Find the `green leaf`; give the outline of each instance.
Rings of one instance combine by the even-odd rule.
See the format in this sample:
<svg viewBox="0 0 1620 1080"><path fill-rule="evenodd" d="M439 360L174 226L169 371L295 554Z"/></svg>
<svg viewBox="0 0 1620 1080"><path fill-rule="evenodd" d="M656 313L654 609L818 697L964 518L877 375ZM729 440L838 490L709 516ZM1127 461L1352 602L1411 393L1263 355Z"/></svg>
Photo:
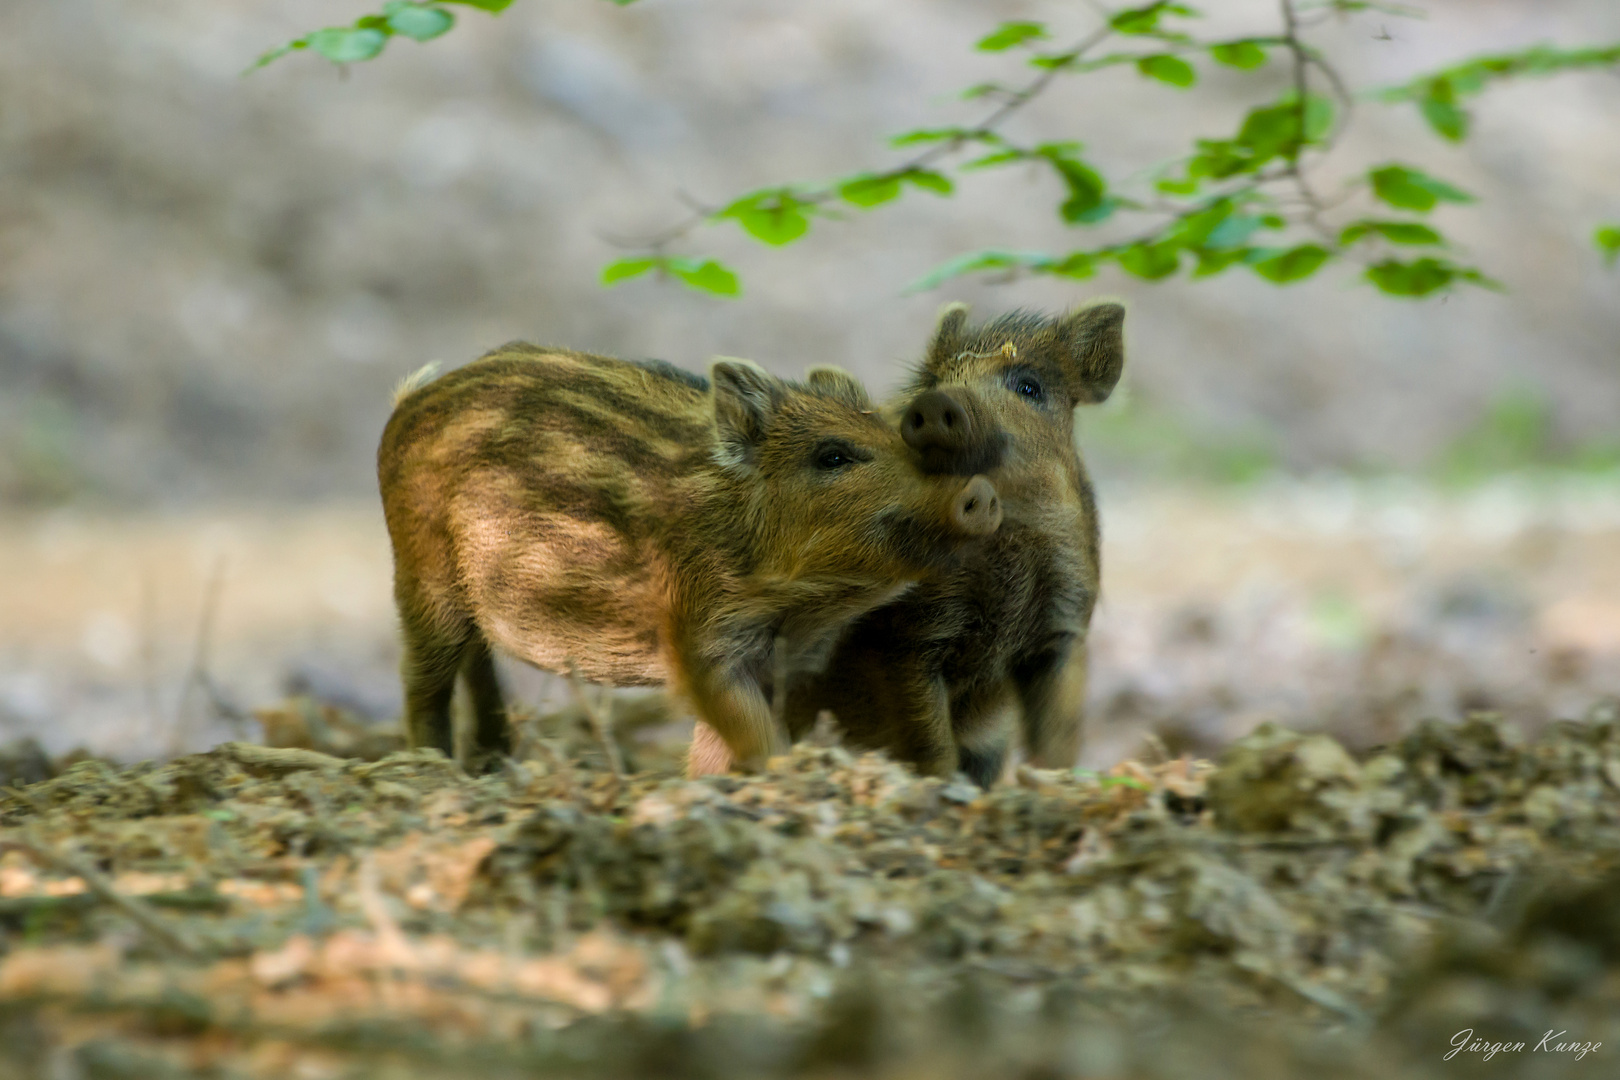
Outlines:
<svg viewBox="0 0 1620 1080"><path fill-rule="evenodd" d="M1379 235L1395 244L1410 245L1435 245L1444 243L1444 239L1437 231L1421 223L1377 220L1366 219L1353 223L1341 232L1339 244L1346 246L1353 244L1370 235Z"/></svg>
<svg viewBox="0 0 1620 1080"><path fill-rule="evenodd" d="M308 49L310 39L306 36L267 51L259 56L256 60L243 74L248 74L273 62L295 51Z"/></svg>
<svg viewBox="0 0 1620 1080"><path fill-rule="evenodd" d="M1098 219L1091 216L1103 206L1107 188L1106 183L1095 170L1071 154L1081 148L1078 143L1046 143L1035 148L1035 155L1046 159L1060 175L1069 190L1069 198L1060 206L1060 213L1064 221L1073 224L1086 224Z"/></svg>
<svg viewBox="0 0 1620 1080"><path fill-rule="evenodd" d="M1387 260L1368 268L1365 275L1379 290L1392 295L1410 297L1422 297L1448 285L1457 277L1450 265L1432 258L1423 258L1411 263L1404 263L1397 260Z"/></svg>
<svg viewBox="0 0 1620 1080"><path fill-rule="evenodd" d="M891 147L898 148L927 143L966 139L970 133L965 129L957 127L950 128L918 129L892 137L888 142Z"/></svg>
<svg viewBox="0 0 1620 1080"><path fill-rule="evenodd" d="M1095 274L1098 257L1090 253L1076 252L1048 266L1035 268L1043 272L1072 279L1081 280L1090 278Z"/></svg>
<svg viewBox="0 0 1620 1080"><path fill-rule="evenodd" d="M1432 128L1448 140L1456 142L1464 140L1468 132L1469 114L1457 104L1456 86L1450 79L1438 78L1429 83L1428 91L1419 101L1420 111Z"/></svg>
<svg viewBox="0 0 1620 1080"><path fill-rule="evenodd" d="M1435 130L1450 141L1462 141L1468 134L1469 114L1453 103L1434 98L1426 98L1419 106L1424 117Z"/></svg>
<svg viewBox="0 0 1620 1080"><path fill-rule="evenodd" d="M1249 150L1252 154L1254 167L1286 153L1299 142L1299 112L1291 103L1254 108L1247 115L1234 142L1236 146Z"/></svg>
<svg viewBox="0 0 1620 1080"><path fill-rule="evenodd" d="M1500 285L1476 270L1457 266L1447 261L1431 257L1424 257L1411 262L1389 259L1369 267L1365 274L1366 278L1382 291L1392 295L1417 298L1428 295L1459 280L1498 290Z"/></svg>
<svg viewBox="0 0 1620 1080"><path fill-rule="evenodd" d="M390 35L384 30L372 28L331 28L318 31L309 36L309 47L335 63L350 63L372 59L381 53Z"/></svg>
<svg viewBox="0 0 1620 1080"><path fill-rule="evenodd" d="M940 196L950 196L954 191L954 184L944 175L936 171L918 168L903 173L900 178L914 186Z"/></svg>
<svg viewBox="0 0 1620 1080"><path fill-rule="evenodd" d="M1108 219L1122 206L1127 205L1127 201L1105 195L1096 205L1087 210L1075 212L1073 218L1064 217L1075 225L1091 225L1098 224ZM1070 205L1066 201L1065 206Z"/></svg>
<svg viewBox="0 0 1620 1080"><path fill-rule="evenodd" d="M1120 266L1132 274L1147 280L1159 280L1172 275L1179 269L1179 253L1174 243L1139 243L1126 248L1115 256Z"/></svg>
<svg viewBox="0 0 1620 1080"><path fill-rule="evenodd" d="M1394 207L1428 213L1440 201L1459 203L1473 202L1473 197L1457 188L1417 170L1398 165L1391 165L1370 171L1368 175L1377 198Z"/></svg>
<svg viewBox="0 0 1620 1080"><path fill-rule="evenodd" d="M1217 62L1244 70L1252 70L1265 64L1267 57L1265 49L1249 39L1210 47L1210 54Z"/></svg>
<svg viewBox="0 0 1620 1080"><path fill-rule="evenodd" d="M430 40L450 30L454 24L454 16L442 8L413 3L408 0L391 0L384 7L387 25L393 32L420 42Z"/></svg>
<svg viewBox="0 0 1620 1080"><path fill-rule="evenodd" d="M907 183L940 196L950 196L954 191L954 186L947 176L932 170L916 168L897 173L863 174L844 182L838 188L838 194L847 201L864 209L893 200L901 194L903 184Z"/></svg>
<svg viewBox="0 0 1620 1080"><path fill-rule="evenodd" d="M608 286L645 274L662 265L663 260L653 257L634 257L617 260L605 266L601 273L601 285Z"/></svg>
<svg viewBox="0 0 1620 1080"><path fill-rule="evenodd" d="M967 162L959 167L964 170L970 170L994 167L1019 161L1027 160L1032 155L1022 150L1008 150L995 152Z"/></svg>
<svg viewBox="0 0 1620 1080"><path fill-rule="evenodd" d="M738 200L714 215L715 219L734 219L748 233L764 243L779 246L793 242L805 234L809 227L809 213L813 208L811 204L799 199L788 189L752 193Z"/></svg>
<svg viewBox="0 0 1620 1080"><path fill-rule="evenodd" d="M248 70L256 70L294 51L312 49L335 63L343 64L373 59L382 52L389 37L399 34L422 42L438 37L452 28L456 17L441 5L458 4L498 15L509 7L515 0L387 0L381 14L363 16L350 26L319 30L262 54ZM631 0L614 0L618 3L627 3Z"/></svg>
<svg viewBox="0 0 1620 1080"><path fill-rule="evenodd" d="M1300 109L1294 95L1288 94L1277 104L1255 108L1247 114L1236 138L1228 144L1207 140L1199 141L1206 157L1211 159L1207 174L1220 179L1241 172L1253 172L1276 157L1292 157L1303 144L1319 142L1332 127L1334 112L1332 102L1323 95L1312 94L1307 99L1304 111L1304 129L1302 138Z"/></svg>
<svg viewBox="0 0 1620 1080"><path fill-rule="evenodd" d="M1196 10L1184 4L1160 0L1150 4L1117 12L1110 19L1110 27L1120 34L1137 35L1160 33L1158 22L1162 15L1171 14L1187 16L1195 16L1199 14Z"/></svg>
<svg viewBox="0 0 1620 1080"><path fill-rule="evenodd" d="M1197 249L1196 253L1198 258L1198 266L1191 275L1195 278L1202 278L1216 275L1236 264L1245 261L1251 256L1254 249L1242 247L1223 250Z"/></svg>
<svg viewBox="0 0 1620 1080"><path fill-rule="evenodd" d="M716 260L670 259L667 264L668 271L692 288L719 296L734 297L740 294L740 284L734 272Z"/></svg>
<svg viewBox="0 0 1620 1080"><path fill-rule="evenodd" d="M1170 235L1181 245L1195 248L1203 245L1209 236L1233 214L1234 206L1231 201L1222 199L1203 209L1184 217L1174 225Z"/></svg>
<svg viewBox="0 0 1620 1080"><path fill-rule="evenodd" d="M1014 21L1003 23L993 32L980 40L976 45L977 50L992 52L1003 51L1023 44L1030 41L1043 39L1048 36L1044 24L1034 22Z"/></svg>
<svg viewBox="0 0 1620 1080"><path fill-rule="evenodd" d="M901 194L901 182L898 176L890 175L866 175L857 177L842 184L838 190L840 197L857 206L867 208L891 201Z"/></svg>
<svg viewBox="0 0 1620 1080"><path fill-rule="evenodd" d="M1189 64L1177 57L1169 54L1157 54L1144 57L1137 61L1137 69L1145 76L1182 88L1191 87L1196 81L1196 72Z"/></svg>
<svg viewBox="0 0 1620 1080"><path fill-rule="evenodd" d="M1276 284L1288 284L1310 277L1331 257L1331 252L1316 244L1304 244L1251 262L1251 268L1262 277Z"/></svg>
<svg viewBox="0 0 1620 1080"><path fill-rule="evenodd" d="M731 297L740 294L740 286L736 274L716 260L655 256L638 256L615 261L604 267L601 274L601 285L608 286L655 271L674 276L691 288L716 295Z"/></svg>
<svg viewBox="0 0 1620 1080"><path fill-rule="evenodd" d="M1416 18L1425 18L1423 9L1402 4L1382 2L1378 0L1327 0L1325 6L1339 13L1351 13L1369 10L1376 10L1399 17Z"/></svg>
<svg viewBox="0 0 1620 1080"><path fill-rule="evenodd" d="M1042 54L1032 57L1028 62L1029 66L1041 70L1056 70L1065 69L1075 65L1079 55L1071 51L1057 54Z"/></svg>
<svg viewBox="0 0 1620 1080"><path fill-rule="evenodd" d="M907 288L906 292L911 293L933 288L950 279L975 271L1020 269L1045 272L1056 266L1067 265L1075 257L1071 256L1060 262L1046 253L1002 250L987 250L963 255L950 260L931 271Z"/></svg>
<svg viewBox="0 0 1620 1080"><path fill-rule="evenodd" d="M1325 95L1311 94L1307 97L1305 121L1305 138L1308 143L1318 143L1327 135L1332 128L1335 112L1334 102Z"/></svg>
<svg viewBox="0 0 1620 1080"><path fill-rule="evenodd" d="M1620 63L1620 43L1602 46L1568 49L1537 45L1519 52L1477 57L1438 71L1421 76L1403 85L1384 90L1377 96L1386 102L1415 102L1428 123L1441 135L1451 141L1461 141L1468 133L1469 115L1461 105L1462 99L1482 92L1493 82L1520 76L1544 76L1557 72L1599 67L1612 67Z"/></svg>
<svg viewBox="0 0 1620 1080"><path fill-rule="evenodd" d="M1606 225L1598 228L1594 233L1593 242L1602 254L1606 265L1612 267L1620 258L1620 225Z"/></svg>
<svg viewBox="0 0 1620 1080"><path fill-rule="evenodd" d="M1221 250L1244 247L1251 236L1257 231L1268 226L1261 218L1246 214L1235 214L1219 224L1204 241L1202 246L1209 249Z"/></svg>

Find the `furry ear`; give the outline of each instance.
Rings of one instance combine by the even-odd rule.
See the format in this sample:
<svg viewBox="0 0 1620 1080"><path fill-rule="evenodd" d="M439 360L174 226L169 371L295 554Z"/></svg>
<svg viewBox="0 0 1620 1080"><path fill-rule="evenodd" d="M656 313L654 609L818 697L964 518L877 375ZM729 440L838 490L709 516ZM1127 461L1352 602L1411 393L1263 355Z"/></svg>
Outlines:
<svg viewBox="0 0 1620 1080"><path fill-rule="evenodd" d="M1108 302L1085 307L1064 318L1058 326L1058 336L1063 345L1065 373L1076 404L1103 402L1110 395L1119 379L1124 361L1122 329L1125 313L1124 307L1117 303Z"/></svg>
<svg viewBox="0 0 1620 1080"><path fill-rule="evenodd" d="M925 366L932 369L956 356L961 350L961 342L967 321L968 306L961 302L953 302L942 308L937 320L936 328L926 355Z"/></svg>
<svg viewBox="0 0 1620 1080"><path fill-rule="evenodd" d="M715 452L717 462L725 468L751 468L772 419L784 396L784 383L753 362L737 359L725 359L712 364L710 371L718 443Z"/></svg>
<svg viewBox="0 0 1620 1080"><path fill-rule="evenodd" d="M838 367L829 365L818 365L807 369L806 383L817 394L834 398L856 409L866 410L871 408L870 398L865 388L852 374Z"/></svg>

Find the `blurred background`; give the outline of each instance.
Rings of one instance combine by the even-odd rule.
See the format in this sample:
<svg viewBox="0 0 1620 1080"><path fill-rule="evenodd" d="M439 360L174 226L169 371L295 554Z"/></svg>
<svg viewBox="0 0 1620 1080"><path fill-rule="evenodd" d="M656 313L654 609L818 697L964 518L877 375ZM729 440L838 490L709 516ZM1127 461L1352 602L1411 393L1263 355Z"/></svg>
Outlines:
<svg viewBox="0 0 1620 1080"><path fill-rule="evenodd" d="M1103 294L1126 299L1128 360L1122 392L1081 420L1087 456L1097 475L1105 535L1104 597L1094 628L1090 764L1140 752L1149 731L1171 751L1208 752L1266 718L1369 745L1424 717L1497 709L1530 728L1620 689L1620 274L1604 269L1589 240L1598 222L1620 219L1620 80L1613 71L1510 83L1483 96L1467 143L1441 144L1411 108L1362 103L1341 153L1347 170L1398 158L1479 195L1479 205L1437 211L1466 256L1507 286L1403 303L1377 294L1342 268L1282 290L1247 275L1149 285L1110 270L1088 283L962 281L915 295L906 286L949 257L986 246L1064 250L1051 178L1010 174L969 178L950 202L918 193L856 222L821 222L792 249L765 249L731 228L700 229L687 250L719 256L743 274L743 297L721 300L643 279L606 291L596 281L618 237L648 236L685 215L683 195L713 204L762 184L841 175L895 161L887 135L977 118L956 90L1009 74L1017 60L973 52L971 44L1005 18L1038 18L1077 34L1092 24L1086 5L975 0L825 0L812 6L765 0L519 3L498 19L461 7L457 29L426 47L398 38L381 59L342 71L307 53L241 76L265 48L373 9L329 0L58 0L0 6L0 736L136 759L256 732L252 711L302 693L381 722L398 715L389 553L375 491L374 452L395 382L430 359L456 365L514 337L701 368L713 354L752 356L783 375L837 362L886 391L921 349L941 303L967 299L981 317L1018 306L1057 310ZM1116 179L1172 156L1193 136L1229 133L1246 107L1284 89L1278 64L1251 74L1204 65L1198 90L1182 93L1124 70L1062 81L1011 128L1031 138L1078 138ZM1483 51L1620 41L1620 9L1610 0L1434 0L1424 21L1369 13L1313 34L1356 87L1381 86ZM1263 32L1276 18L1268 0L1209 2L1210 32ZM562 700L549 680L512 670L521 697Z"/></svg>

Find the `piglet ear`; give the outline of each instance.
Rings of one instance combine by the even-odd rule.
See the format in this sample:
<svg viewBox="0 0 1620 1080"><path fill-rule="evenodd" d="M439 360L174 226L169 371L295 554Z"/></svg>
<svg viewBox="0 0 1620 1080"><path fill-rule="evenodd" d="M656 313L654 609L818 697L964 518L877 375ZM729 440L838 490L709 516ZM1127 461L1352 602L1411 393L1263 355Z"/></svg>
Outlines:
<svg viewBox="0 0 1620 1080"><path fill-rule="evenodd" d="M1065 317L1058 325L1058 337L1063 349L1066 380L1076 404L1103 402L1110 395L1119 379L1124 361L1122 328L1125 315L1124 306L1109 302L1085 307Z"/></svg>
<svg viewBox="0 0 1620 1080"><path fill-rule="evenodd" d="M962 343L967 322L968 304L954 301L942 308L924 362L924 367L931 371L937 371L940 365L953 359L962 349Z"/></svg>
<svg viewBox="0 0 1620 1080"><path fill-rule="evenodd" d="M852 374L838 367L829 365L818 365L807 369L806 384L817 394L835 399L855 409L866 410L871 408L870 398L865 388Z"/></svg>
<svg viewBox="0 0 1620 1080"><path fill-rule="evenodd" d="M710 370L717 438L716 460L723 468L746 470L752 468L773 417L785 396L785 384L758 365L746 360L726 359L714 363Z"/></svg>

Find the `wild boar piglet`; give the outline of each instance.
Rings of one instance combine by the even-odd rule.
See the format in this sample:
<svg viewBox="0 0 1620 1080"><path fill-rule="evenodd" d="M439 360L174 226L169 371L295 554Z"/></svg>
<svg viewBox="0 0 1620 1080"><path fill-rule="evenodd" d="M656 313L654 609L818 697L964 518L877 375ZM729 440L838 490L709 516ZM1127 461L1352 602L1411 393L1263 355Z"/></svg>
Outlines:
<svg viewBox="0 0 1620 1080"><path fill-rule="evenodd" d="M395 560L395 593L403 634L406 725L411 745L452 752L450 701L458 673L469 687L479 752L510 752L510 739L492 657L493 647L547 670L623 686L669 684L719 737L694 740L690 772L756 767L789 743L768 702L776 671L819 669L849 621L894 598L997 531L1001 500L984 477L926 473L896 428L877 414L858 381L834 367L812 368L803 384L781 380L748 361L719 360L706 379L658 361L636 362L514 343L428 383L402 389L379 448L379 482Z"/></svg>
<svg viewBox="0 0 1620 1080"><path fill-rule="evenodd" d="M1018 311L972 326L961 304L947 308L908 387L883 409L931 472L985 474L996 487L1004 509L1004 524L994 536L893 603L876 609L853 622L828 665L794 674L786 714L794 738L809 730L820 710L830 710L854 746L881 749L936 776L961 770L986 787L999 775L1019 727L1032 762L1049 767L1071 767L1078 757L1087 671L1086 637L1099 586L1098 518L1093 490L1074 440L1076 407L1106 400L1123 371L1122 306L1102 302L1056 317Z"/></svg>

